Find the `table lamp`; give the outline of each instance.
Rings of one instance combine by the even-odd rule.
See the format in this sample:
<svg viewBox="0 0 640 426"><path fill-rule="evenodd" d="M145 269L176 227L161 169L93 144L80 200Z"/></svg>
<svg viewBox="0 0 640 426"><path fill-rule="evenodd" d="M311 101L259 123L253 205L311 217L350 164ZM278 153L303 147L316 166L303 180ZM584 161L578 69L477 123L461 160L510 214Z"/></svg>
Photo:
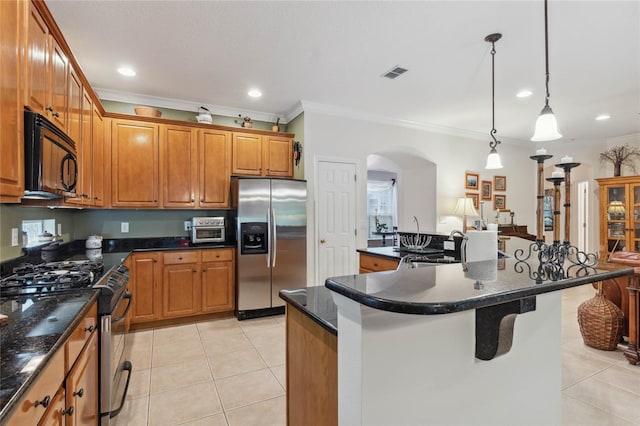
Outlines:
<svg viewBox="0 0 640 426"><path fill-rule="evenodd" d="M479 217L479 215L473 204L473 199L469 198L460 198L457 200L457 204L453 213L453 215L462 216L463 226L463 233L467 233L467 217Z"/></svg>

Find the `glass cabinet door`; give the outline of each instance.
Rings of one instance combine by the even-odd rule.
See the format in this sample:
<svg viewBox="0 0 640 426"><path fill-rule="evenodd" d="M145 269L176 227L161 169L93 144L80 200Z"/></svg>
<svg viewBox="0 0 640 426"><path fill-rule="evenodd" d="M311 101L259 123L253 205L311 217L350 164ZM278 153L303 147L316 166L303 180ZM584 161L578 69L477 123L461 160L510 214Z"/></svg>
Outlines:
<svg viewBox="0 0 640 426"><path fill-rule="evenodd" d="M636 252L640 252L640 184L631 184L630 187L631 202L630 205L630 211L633 216L629 216L630 228L630 234L632 250Z"/></svg>
<svg viewBox="0 0 640 426"><path fill-rule="evenodd" d="M629 208L625 191L625 184L618 186L612 186L607 188L607 246L609 252L618 251L627 251L626 235L627 213ZM640 203L640 193L639 191L638 197ZM638 190L640 191L639 185Z"/></svg>

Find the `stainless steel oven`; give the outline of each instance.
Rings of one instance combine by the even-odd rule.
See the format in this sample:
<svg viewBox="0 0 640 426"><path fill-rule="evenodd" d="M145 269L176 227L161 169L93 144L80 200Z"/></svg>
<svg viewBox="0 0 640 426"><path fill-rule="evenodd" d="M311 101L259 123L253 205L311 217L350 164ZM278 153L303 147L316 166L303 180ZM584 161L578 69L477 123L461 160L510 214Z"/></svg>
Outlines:
<svg viewBox="0 0 640 426"><path fill-rule="evenodd" d="M218 243L225 242L225 238L226 234L225 229L225 217L194 217L192 221L191 238L191 242L195 244L202 243Z"/></svg>
<svg viewBox="0 0 640 426"><path fill-rule="evenodd" d="M125 318L131 306L132 300L132 294L126 290L128 282L128 270L123 264L112 268L94 288L100 288L101 292L98 302L98 310L100 325L100 426L109 425L112 418L118 415L124 405L132 371L132 365L130 361L125 359L126 336L127 331Z"/></svg>

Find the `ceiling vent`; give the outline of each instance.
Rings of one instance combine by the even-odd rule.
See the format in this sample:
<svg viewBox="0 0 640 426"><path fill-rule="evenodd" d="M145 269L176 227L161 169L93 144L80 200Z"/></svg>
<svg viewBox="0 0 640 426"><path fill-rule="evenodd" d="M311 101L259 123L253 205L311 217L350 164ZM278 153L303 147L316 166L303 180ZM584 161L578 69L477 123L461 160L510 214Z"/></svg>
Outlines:
<svg viewBox="0 0 640 426"><path fill-rule="evenodd" d="M383 73L383 77L391 79L394 79L408 71L407 69L397 66L396 66L384 74Z"/></svg>

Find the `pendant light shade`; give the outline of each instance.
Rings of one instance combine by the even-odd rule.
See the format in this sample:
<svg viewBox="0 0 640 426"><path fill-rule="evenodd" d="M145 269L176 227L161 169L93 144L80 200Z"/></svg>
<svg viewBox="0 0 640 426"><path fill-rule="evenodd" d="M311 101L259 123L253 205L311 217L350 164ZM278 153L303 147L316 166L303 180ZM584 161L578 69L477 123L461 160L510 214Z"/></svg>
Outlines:
<svg viewBox="0 0 640 426"><path fill-rule="evenodd" d="M546 90L545 105L540 114L536 122L534 134L530 140L535 142L540 141L550 141L559 139L563 136L559 133L558 128L557 121L549 104L549 99L550 95L549 90L549 59L548 36L548 23L547 0L544 0L545 43L545 61L546 73L545 86Z"/></svg>
<svg viewBox="0 0 640 426"><path fill-rule="evenodd" d="M563 136L559 132L556 118L551 108L547 105L544 106L536 122L534 135L530 140L535 142L542 141L550 141L559 139Z"/></svg>
<svg viewBox="0 0 640 426"><path fill-rule="evenodd" d="M496 139L495 134L497 131L495 127L495 52L495 42L501 39L502 35L499 33L494 33L485 37L485 41L492 43L492 48L491 52L492 58L492 127L490 134L492 139L489 143L490 148L490 152L487 158L485 169L499 169L503 168L500 156L497 151L496 147L500 144L500 141Z"/></svg>

